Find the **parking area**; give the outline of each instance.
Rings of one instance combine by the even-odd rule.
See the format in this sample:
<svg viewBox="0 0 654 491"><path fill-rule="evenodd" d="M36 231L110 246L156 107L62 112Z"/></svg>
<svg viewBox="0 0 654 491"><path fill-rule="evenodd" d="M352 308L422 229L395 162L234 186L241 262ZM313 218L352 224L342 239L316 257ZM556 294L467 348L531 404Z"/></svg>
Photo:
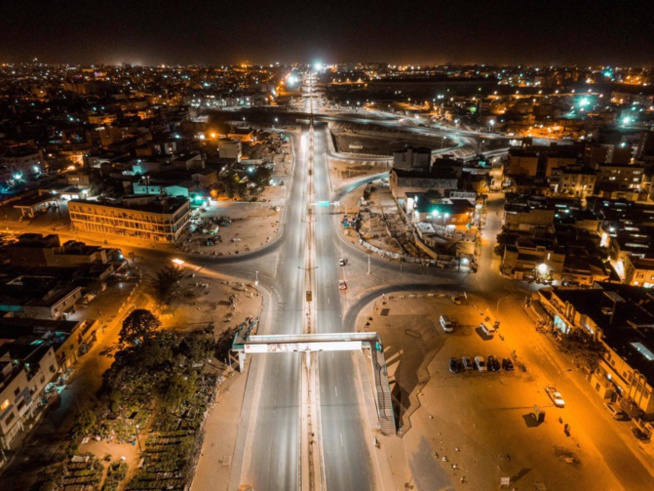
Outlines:
<svg viewBox="0 0 654 491"><path fill-rule="evenodd" d="M502 326L493 338L486 335L477 327L486 319L488 310L481 299L470 296L459 305L454 304L447 295L407 294L380 297L364 311L358 321L357 329L381 333L402 435L401 444L404 458L418 489L498 489L502 478L509 478L513 489L621 489L588 438L576 434L572 408L556 408L544 388L551 382L539 375L537 367L514 351L509 343L502 340ZM483 356L486 360L489 355L514 360L515 370L481 371L475 368L452 374L449 369L450 358ZM458 324L452 333L445 333L439 322L439 315L448 315ZM545 415L540 424L534 415L536 406ZM598 482L607 484L598 488Z"/></svg>

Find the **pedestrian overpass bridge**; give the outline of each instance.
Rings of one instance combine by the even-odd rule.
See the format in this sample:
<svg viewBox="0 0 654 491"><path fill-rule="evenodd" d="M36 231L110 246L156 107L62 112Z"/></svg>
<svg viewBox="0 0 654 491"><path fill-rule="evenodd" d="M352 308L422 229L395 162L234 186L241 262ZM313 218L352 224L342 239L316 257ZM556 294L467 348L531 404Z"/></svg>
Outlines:
<svg viewBox="0 0 654 491"><path fill-rule="evenodd" d="M374 391L377 413L381 430L387 434L395 434L396 428L390 389L381 339L379 335L373 332L359 333L303 334L297 335L250 335L255 323L251 323L238 331L233 342L232 351L238 353L239 370L243 371L247 354L303 352L309 355L313 352L330 351L361 351L365 348L369 350L374 383ZM309 364L310 357L306 356Z"/></svg>

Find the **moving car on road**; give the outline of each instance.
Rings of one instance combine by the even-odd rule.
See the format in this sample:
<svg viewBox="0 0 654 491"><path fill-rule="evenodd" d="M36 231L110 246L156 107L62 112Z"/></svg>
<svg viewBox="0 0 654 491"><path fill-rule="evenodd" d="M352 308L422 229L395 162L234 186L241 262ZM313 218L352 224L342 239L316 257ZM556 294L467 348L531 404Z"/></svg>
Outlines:
<svg viewBox="0 0 654 491"><path fill-rule="evenodd" d="M347 264L347 259L341 258L339 260L339 265L342 266L346 266Z"/></svg>
<svg viewBox="0 0 654 491"><path fill-rule="evenodd" d="M561 408L565 407L565 402L560 392L558 392L555 386L551 385L545 387L545 391L553 402L555 406Z"/></svg>
<svg viewBox="0 0 654 491"><path fill-rule="evenodd" d="M487 366L483 356L476 356L474 360L478 371L481 372L486 372L487 370Z"/></svg>
<svg viewBox="0 0 654 491"><path fill-rule="evenodd" d="M338 286L339 290L347 290L347 284L345 280L339 280Z"/></svg>

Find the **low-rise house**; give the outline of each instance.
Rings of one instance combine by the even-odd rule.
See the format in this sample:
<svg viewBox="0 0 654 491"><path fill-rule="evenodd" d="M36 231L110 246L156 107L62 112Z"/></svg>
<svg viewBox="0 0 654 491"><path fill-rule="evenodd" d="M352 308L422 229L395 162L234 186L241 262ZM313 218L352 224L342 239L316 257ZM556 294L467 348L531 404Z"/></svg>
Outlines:
<svg viewBox="0 0 654 491"><path fill-rule="evenodd" d="M50 320L33 318L3 317L0 320L0 345L16 342L20 340L29 340L29 343L51 345L54 350L57 363L61 368L66 369L76 363L79 357L86 353L97 339L98 321L93 319L77 320Z"/></svg>
<svg viewBox="0 0 654 491"><path fill-rule="evenodd" d="M109 261L108 250L99 246L90 246L81 242L69 241L60 246L59 235L53 234L46 236L39 234L21 234L17 241L3 246L2 253L8 260L10 265L14 267L74 267L83 264L89 264L96 263L105 264Z"/></svg>
<svg viewBox="0 0 654 491"><path fill-rule="evenodd" d="M82 287L72 285L68 282L60 282L47 278L21 275L1 285L0 302L0 312L12 313L18 316L33 317L43 319L59 319L75 311L75 307L82 297Z"/></svg>
<svg viewBox="0 0 654 491"><path fill-rule="evenodd" d="M550 230L553 225L556 211L553 207L549 208L534 208L525 204L506 204L504 211L504 227L508 230L513 230L531 233L537 229L541 229Z"/></svg>

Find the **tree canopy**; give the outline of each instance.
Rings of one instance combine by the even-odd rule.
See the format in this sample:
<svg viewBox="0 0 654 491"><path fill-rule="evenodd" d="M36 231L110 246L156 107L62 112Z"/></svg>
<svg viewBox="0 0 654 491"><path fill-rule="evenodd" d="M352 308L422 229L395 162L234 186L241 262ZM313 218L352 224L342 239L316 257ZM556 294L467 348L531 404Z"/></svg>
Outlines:
<svg viewBox="0 0 654 491"><path fill-rule="evenodd" d="M173 288L183 277L184 273L180 268L170 265L172 266L167 266L158 271L152 281L152 285L159 301L164 302L168 300L170 293Z"/></svg>
<svg viewBox="0 0 654 491"><path fill-rule="evenodd" d="M161 322L153 313L145 309L137 309L130 313L123 322L119 337L121 343L129 343L135 345L140 345L149 339L155 331L161 327Z"/></svg>

